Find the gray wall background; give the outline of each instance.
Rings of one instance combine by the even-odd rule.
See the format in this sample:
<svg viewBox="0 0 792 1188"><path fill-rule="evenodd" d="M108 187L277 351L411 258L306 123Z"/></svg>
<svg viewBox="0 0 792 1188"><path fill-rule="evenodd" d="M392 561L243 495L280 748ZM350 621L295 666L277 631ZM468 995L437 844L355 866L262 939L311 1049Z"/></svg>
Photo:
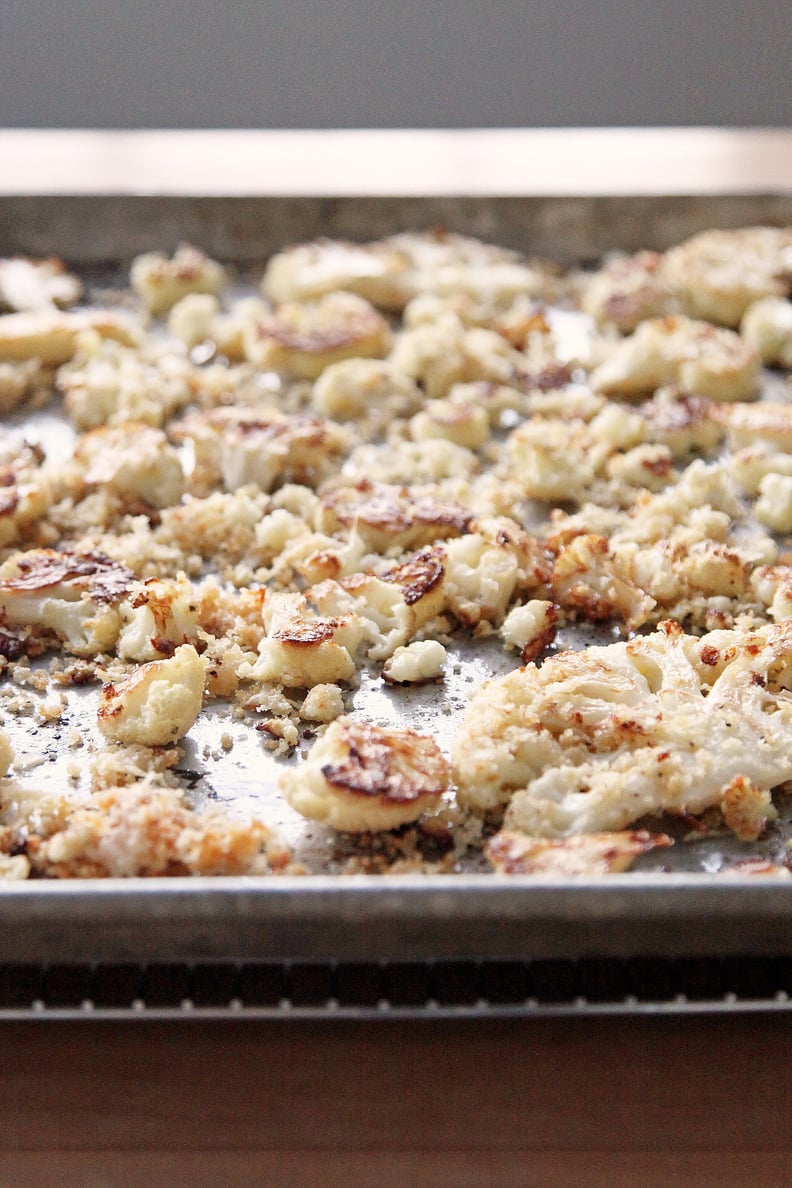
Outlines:
<svg viewBox="0 0 792 1188"><path fill-rule="evenodd" d="M0 125L27 127L409 127L631 125L655 124L748 126L792 124L792 4L787 0L723 3L716 0L477 0L343 0L272 2L201 0L71 0L0 0Z"/></svg>

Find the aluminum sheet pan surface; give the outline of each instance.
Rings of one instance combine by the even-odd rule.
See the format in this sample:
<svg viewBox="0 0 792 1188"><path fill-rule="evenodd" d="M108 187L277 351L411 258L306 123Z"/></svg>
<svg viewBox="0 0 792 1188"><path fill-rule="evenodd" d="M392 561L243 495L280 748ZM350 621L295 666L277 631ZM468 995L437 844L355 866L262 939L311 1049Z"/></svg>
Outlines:
<svg viewBox="0 0 792 1188"><path fill-rule="evenodd" d="M5 886L0 895L0 943L6 960L197 959L430 959L434 957L536 957L639 954L782 953L792 950L792 886L760 877L725 880L716 873L725 860L745 852L737 842L721 837L645 856L630 875L571 885L489 875L472 868L452 876L337 876L334 871L335 838L319 827L308 827L278 799L278 809L266 819L282 829L312 873L306 878L92 881ZM606 247L664 246L706 226L792 221L792 197L525 200L447 199L440 200L110 199L0 198L0 253L62 254L77 268L117 267L145 247L172 247L179 239L190 238L230 262L248 265L284 242L324 234L367 238L403 228L438 224L565 260L592 260ZM447 747L470 691L492 672L513 666L497 645L472 650L462 645L454 652L441 710L431 687L395 696L365 676L353 704L383 723L402 715L419 728L428 719ZM232 800L242 809L274 795L274 774L262 771L260 747L252 754L249 733L238 734L229 753L216 751L217 725L210 716L195 730L184 762L197 794ZM775 857L792 822L792 809L781 804L782 828L769 836L763 851ZM53 727L46 762L54 776L62 759ZM86 694L85 713L92 716L91 693Z"/></svg>

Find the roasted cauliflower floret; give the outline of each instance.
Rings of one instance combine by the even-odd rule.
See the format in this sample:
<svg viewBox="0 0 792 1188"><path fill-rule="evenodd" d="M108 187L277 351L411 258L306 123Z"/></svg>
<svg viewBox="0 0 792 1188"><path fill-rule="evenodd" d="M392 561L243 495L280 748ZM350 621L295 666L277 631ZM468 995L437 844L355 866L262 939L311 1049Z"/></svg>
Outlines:
<svg viewBox="0 0 792 1188"><path fill-rule="evenodd" d="M83 335L90 331L101 340L111 340L128 347L133 346L139 341L135 323L128 317L117 312L95 310L63 311L51 308L16 313L0 315L0 361L15 362L34 360L47 367L57 367L70 361L78 350Z"/></svg>
<svg viewBox="0 0 792 1188"><path fill-rule="evenodd" d="M54 378L51 369L45 367L36 359L29 359L18 362L0 362L0 414L6 414L16 409L25 402L38 396L45 397L51 390Z"/></svg>
<svg viewBox="0 0 792 1188"><path fill-rule="evenodd" d="M481 813L507 804L506 826L537 836L558 837L624 827L645 815L665 812L698 814L713 806L728 807L735 777L742 777L741 800L750 786L761 809L752 817L754 838L775 814L766 793L790 777L792 761L786 739L792 722L792 622L750 632L724 631L697 638L685 635L676 623L664 623L659 632L621 643L562 654L487 683L471 702L453 755L459 802ZM750 815L743 802L741 820Z"/></svg>
<svg viewBox="0 0 792 1188"><path fill-rule="evenodd" d="M343 716L331 724L320 741L315 744L306 762L283 774L280 785L285 798L293 808L307 818L320 821L338 830L357 832L390 830L417 819L437 805L449 782L449 765L432 738L407 730L392 730L359 722Z"/></svg>
<svg viewBox="0 0 792 1188"><path fill-rule="evenodd" d="M421 324L398 335L389 359L391 366L420 385L430 399L444 398L453 384L485 380L492 383L507 384L518 376L524 357L495 331L479 328L467 328L454 313L447 313L434 323Z"/></svg>
<svg viewBox="0 0 792 1188"><path fill-rule="evenodd" d="M370 658L376 660L386 659L443 609L444 601L445 553L440 545L421 550L402 565L387 570L378 576L362 573L336 580L328 580L310 588L310 599L324 615L353 617L360 626L365 647Z"/></svg>
<svg viewBox="0 0 792 1188"><path fill-rule="evenodd" d="M548 278L545 272L524 262L517 253L467 237L440 231L425 233L403 233L366 245L323 239L290 247L270 260L262 282L263 293L276 303L312 300L337 290L352 292L385 309L399 311L417 294L427 293L445 296L462 294L492 305L506 305L519 296L535 296L544 291Z"/></svg>
<svg viewBox="0 0 792 1188"><path fill-rule="evenodd" d="M643 251L631 256L619 256L610 260L592 276L583 278L582 307L598 324L615 326L624 334L632 333L642 321L679 311L679 305L673 291L662 275L663 256L658 253Z"/></svg>
<svg viewBox="0 0 792 1188"><path fill-rule="evenodd" d="M225 273L222 267L199 249L189 244L180 244L170 259L160 252L149 252L134 258L130 271L130 283L132 288L141 298L146 308L151 314L158 315L166 313L180 300L189 294L217 294L225 283Z"/></svg>
<svg viewBox="0 0 792 1188"><path fill-rule="evenodd" d="M665 254L661 271L663 279L679 297L685 311L693 317L706 319L725 326L736 327L750 305L761 298L789 295L790 258L792 254L792 228L751 227L734 230L711 230L700 233Z"/></svg>
<svg viewBox="0 0 792 1188"><path fill-rule="evenodd" d="M36 445L32 445L16 434L8 433L0 441L0 547L16 544L32 533L47 509L52 495L52 484L49 476L42 467L43 451Z"/></svg>
<svg viewBox="0 0 792 1188"><path fill-rule="evenodd" d="M0 730L0 776L6 775L14 759L14 754L12 744L8 735L4 730Z"/></svg>
<svg viewBox="0 0 792 1188"><path fill-rule="evenodd" d="M505 618L500 629L500 634L506 646L519 651L524 664L537 658L555 640L558 611L552 601L533 599L525 603L514 607Z"/></svg>
<svg viewBox="0 0 792 1188"><path fill-rule="evenodd" d="M755 514L760 523L776 533L792 533L792 475L786 474L768 473L759 482L759 496L754 507Z"/></svg>
<svg viewBox="0 0 792 1188"><path fill-rule="evenodd" d="M105 737L116 742L154 747L167 745L184 736L193 725L201 709L208 661L199 655L192 645L184 644L177 648L171 657L142 664L131 676L102 686L97 724Z"/></svg>
<svg viewBox="0 0 792 1188"><path fill-rule="evenodd" d="M650 833L644 830L580 834L562 838L533 837L517 831L504 829L493 836L486 847L486 855L498 874L534 875L544 878L594 877L628 870L637 857L657 847L670 845L671 841L666 835Z"/></svg>
<svg viewBox="0 0 792 1188"><path fill-rule="evenodd" d="M141 661L155 660L173 654L179 645L196 641L199 627L199 596L193 584L181 573L174 579L150 579L133 583L127 596L120 606L122 625L117 647L120 658Z"/></svg>
<svg viewBox="0 0 792 1188"><path fill-rule="evenodd" d="M313 386L312 403L319 414L341 421L369 421L374 428L386 428L394 418L409 416L420 408L424 398L422 392L409 377L396 370L386 361L378 359L353 358L334 363L325 368Z"/></svg>
<svg viewBox="0 0 792 1188"><path fill-rule="evenodd" d="M287 248L270 259L262 281L262 289L265 295L276 304L311 301L340 290L356 294L375 305L387 309L400 310L409 298L412 288L409 272L409 260L405 253L385 241L362 245L339 240L321 239Z"/></svg>
<svg viewBox="0 0 792 1188"><path fill-rule="evenodd" d="M622 563L618 552L612 551L606 538L595 534L579 535L561 550L555 564L552 581L553 597L562 607L582 613L584 619L591 621L615 619L623 621L628 630L634 630L646 623L655 605L655 599L631 579L628 567Z"/></svg>
<svg viewBox="0 0 792 1188"><path fill-rule="evenodd" d="M128 423L119 425L100 427L82 436L75 446L74 457L86 489L101 488L111 491L123 499L138 501L155 508L164 508L179 503L185 488L185 475L178 455L161 430L143 423Z"/></svg>
<svg viewBox="0 0 792 1188"><path fill-rule="evenodd" d="M486 410L474 404L457 402L447 399L427 402L423 410L415 415L410 422L410 433L414 440L442 438L469 449L474 450L480 448L489 438L489 419Z"/></svg>
<svg viewBox="0 0 792 1188"><path fill-rule="evenodd" d="M516 593L523 591L535 591L542 587L549 577L549 567L541 545L508 519L494 519L481 522L477 531L447 542L444 547L446 555L445 606L460 622L473 627L483 621L498 624L502 622L509 604Z"/></svg>
<svg viewBox="0 0 792 1188"><path fill-rule="evenodd" d="M6 623L39 628L60 638L68 650L78 655L93 655L111 650L115 644L121 624L121 617L118 605L134 580L134 574L124 566L100 554L81 554L43 549L15 554L0 567L0 610Z"/></svg>
<svg viewBox="0 0 792 1188"><path fill-rule="evenodd" d="M0 311L20 312L45 309L53 307L65 308L78 302L82 294L82 285L78 279L67 272L62 261L54 257L43 259L33 259L25 257L0 258Z"/></svg>
<svg viewBox="0 0 792 1188"><path fill-rule="evenodd" d="M766 443L785 453L792 452L792 406L775 402L763 402L755 404L737 404L719 407L713 410L713 415L726 428L728 444L734 451L760 443Z"/></svg>
<svg viewBox="0 0 792 1188"><path fill-rule="evenodd" d="M765 366L792 368L792 301L779 298L768 297L748 307L741 321L740 330L741 334L756 350ZM792 245L789 253L792 258Z"/></svg>
<svg viewBox="0 0 792 1188"><path fill-rule="evenodd" d="M337 487L323 496L321 523L323 530L331 534L341 529L356 531L369 548L384 553L395 546L403 550L418 547L461 534L470 528L473 516L456 501L443 499L430 493L422 493L419 487L410 488L364 480L351 487Z"/></svg>
<svg viewBox="0 0 792 1188"><path fill-rule="evenodd" d="M336 292L307 304L289 303L281 306L273 313L256 319L245 329L245 355L255 366L303 379L316 380L327 366L349 358L367 357L382 358L390 349L391 335L387 321L375 308L362 298L350 293Z"/></svg>
<svg viewBox="0 0 792 1188"><path fill-rule="evenodd" d="M238 669L241 679L280 683L288 687L309 688L318 685L350 680L356 671L354 657L362 636L362 627L354 616L322 617L312 610L305 597L299 594L274 592L268 595L264 602L263 617L266 634L258 646L259 657L253 665L245 663Z"/></svg>
<svg viewBox="0 0 792 1188"><path fill-rule="evenodd" d="M312 486L322 479L340 460L347 441L346 431L332 422L267 410L231 407L214 409L189 416L170 430L174 440L192 442L196 461L194 481L201 487L214 485L220 479L226 490L234 491L252 484L267 492L283 482L300 482Z"/></svg>
<svg viewBox="0 0 792 1188"><path fill-rule="evenodd" d="M684 391L719 401L740 401L756 396L759 379L759 357L755 349L732 331L680 316L643 321L633 335L619 343L605 361L592 372L591 382L595 390L611 396L637 397L667 385L675 385Z"/></svg>

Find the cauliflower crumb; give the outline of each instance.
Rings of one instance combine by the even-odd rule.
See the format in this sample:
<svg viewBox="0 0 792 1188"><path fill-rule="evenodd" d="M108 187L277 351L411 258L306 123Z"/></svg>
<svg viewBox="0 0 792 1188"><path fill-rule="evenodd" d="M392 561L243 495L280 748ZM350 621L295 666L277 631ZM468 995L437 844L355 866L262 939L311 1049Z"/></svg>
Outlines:
<svg viewBox="0 0 792 1188"><path fill-rule="evenodd" d="M303 702L299 712L302 718L310 721L329 722L340 716L344 711L344 705L342 691L336 684L318 684L311 689Z"/></svg>
<svg viewBox="0 0 792 1188"><path fill-rule="evenodd" d="M438 640L415 641L407 646L399 646L386 661L382 671L385 681L392 684L418 684L436 681L442 678L443 670L447 660L446 650Z"/></svg>

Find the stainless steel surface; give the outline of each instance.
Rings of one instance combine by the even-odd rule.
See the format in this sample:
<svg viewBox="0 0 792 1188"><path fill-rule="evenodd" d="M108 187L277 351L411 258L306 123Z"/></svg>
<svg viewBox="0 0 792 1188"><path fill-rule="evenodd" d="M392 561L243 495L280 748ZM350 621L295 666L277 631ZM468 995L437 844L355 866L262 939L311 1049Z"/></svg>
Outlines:
<svg viewBox="0 0 792 1188"><path fill-rule="evenodd" d="M710 954L782 954L792 951L792 884L761 877L725 880L716 874L660 873L645 870L600 882L563 884L488 875L346 877L315 875L307 878L95 881L9 885L0 892L0 947L5 961L148 960L417 960L464 958L522 958ZM607 247L663 246L706 226L792 221L792 195L753 195L743 197L506 199L210 199L119 197L0 197L0 252L61 253L78 267L116 267L142 248L168 246L188 237L230 262L248 265L284 242L322 234L365 238L409 226L445 225L564 260L591 259ZM241 774L229 780L236 793L245 793ZM463 666L456 698L463 698L467 679ZM429 701L420 712L433 713Z"/></svg>

